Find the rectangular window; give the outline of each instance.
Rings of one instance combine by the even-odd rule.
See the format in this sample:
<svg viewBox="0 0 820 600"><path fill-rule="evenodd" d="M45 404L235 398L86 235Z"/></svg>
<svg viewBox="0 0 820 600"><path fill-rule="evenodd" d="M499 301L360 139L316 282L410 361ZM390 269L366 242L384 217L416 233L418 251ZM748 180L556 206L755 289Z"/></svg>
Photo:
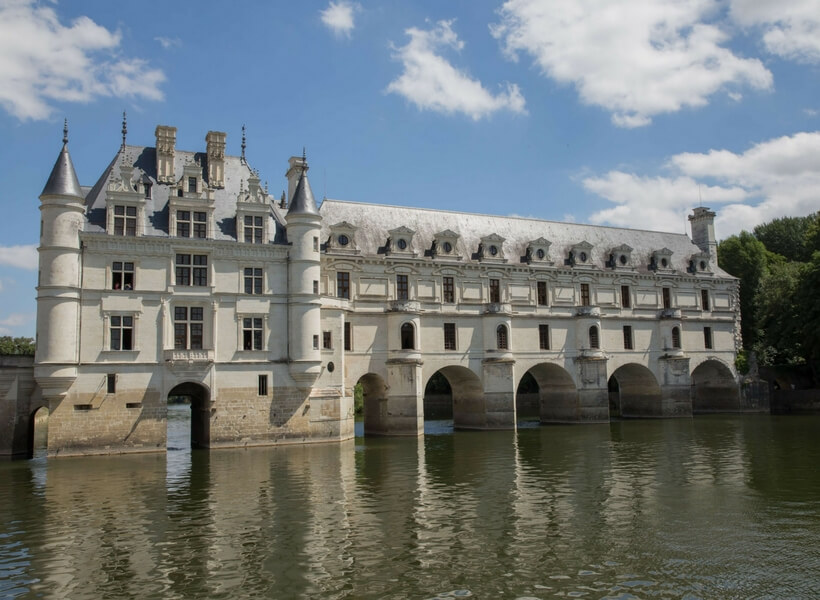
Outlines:
<svg viewBox="0 0 820 600"><path fill-rule="evenodd" d="M244 268L244 294L254 294L258 295L262 294L263 288L263 268L252 268Z"/></svg>
<svg viewBox="0 0 820 600"><path fill-rule="evenodd" d="M624 349L631 350L633 349L633 341L632 326L623 326Z"/></svg>
<svg viewBox="0 0 820 600"><path fill-rule="evenodd" d="M709 311L710 309L709 294L708 290L704 289L701 291L701 295L702 311Z"/></svg>
<svg viewBox="0 0 820 600"><path fill-rule="evenodd" d="M243 335L243 349L249 351L256 351L263 350L263 318L259 317L243 317L242 323Z"/></svg>
<svg viewBox="0 0 820 600"><path fill-rule="evenodd" d="M337 297L349 299L350 297L350 276L349 272L337 272Z"/></svg>
<svg viewBox="0 0 820 600"><path fill-rule="evenodd" d="M144 186L144 196L146 199L150 199L151 197L152 188L152 184L150 183L145 183Z"/></svg>
<svg viewBox="0 0 820 600"><path fill-rule="evenodd" d="M110 316L110 350L120 351L121 350L133 350L133 316Z"/></svg>
<svg viewBox="0 0 820 600"><path fill-rule="evenodd" d="M176 233L177 237L190 237L191 231L191 212L189 211L178 210L176 214Z"/></svg>
<svg viewBox="0 0 820 600"><path fill-rule="evenodd" d="M322 331L322 345L323 349L327 349L328 350L332 349L332 338L331 331Z"/></svg>
<svg viewBox="0 0 820 600"><path fill-rule="evenodd" d="M492 303L500 303L500 280L496 279L489 279L490 301Z"/></svg>
<svg viewBox="0 0 820 600"><path fill-rule="evenodd" d="M454 303L454 278L446 276L443 279L443 303Z"/></svg>
<svg viewBox="0 0 820 600"><path fill-rule="evenodd" d="M713 349L712 331L711 327L704 327L704 347L707 349Z"/></svg>
<svg viewBox="0 0 820 600"><path fill-rule="evenodd" d="M174 345L175 349L203 349L203 337L204 309L201 307L182 307L178 306L174 308Z"/></svg>
<svg viewBox="0 0 820 600"><path fill-rule="evenodd" d="M313 349L318 350L319 348L319 336L317 335L313 335Z"/></svg>
<svg viewBox="0 0 820 600"><path fill-rule="evenodd" d="M397 291L397 299L402 300L407 300L409 296L409 292L408 275L397 275L396 279Z"/></svg>
<svg viewBox="0 0 820 600"><path fill-rule="evenodd" d="M260 374L258 377L258 396L267 396L268 392L268 374Z"/></svg>
<svg viewBox="0 0 820 600"><path fill-rule="evenodd" d="M317 252L319 251L319 238L314 236L313 239L313 250Z"/></svg>
<svg viewBox="0 0 820 600"><path fill-rule="evenodd" d="M208 286L208 259L207 255L176 254L176 285L187 286Z"/></svg>
<svg viewBox="0 0 820 600"><path fill-rule="evenodd" d="M263 217L259 216L244 216L244 241L248 243L262 244L263 240Z"/></svg>
<svg viewBox="0 0 820 600"><path fill-rule="evenodd" d="M671 292L670 288L664 287L666 288L662 288L662 300L664 309L671 309Z"/></svg>
<svg viewBox="0 0 820 600"><path fill-rule="evenodd" d="M203 239L207 237L207 214L204 212L194 212L193 215L194 219L193 228L193 237Z"/></svg>
<svg viewBox="0 0 820 600"><path fill-rule="evenodd" d="M197 178L195 177L188 177L188 193L196 193L197 191Z"/></svg>
<svg viewBox="0 0 820 600"><path fill-rule="evenodd" d="M590 306L590 291L589 284L583 283L580 284L581 296L581 306Z"/></svg>
<svg viewBox="0 0 820 600"><path fill-rule="evenodd" d="M116 374L107 374L107 393L111 394L116 393Z"/></svg>
<svg viewBox="0 0 820 600"><path fill-rule="evenodd" d="M548 304L547 287L547 281L537 281L537 304L541 306L545 306Z"/></svg>
<svg viewBox="0 0 820 600"><path fill-rule="evenodd" d="M134 263L130 262L114 261L112 264L112 289L117 290L132 290L134 285Z"/></svg>
<svg viewBox="0 0 820 600"><path fill-rule="evenodd" d="M539 324L539 345L540 349L545 350L550 350L549 329L549 325L543 324Z"/></svg>
<svg viewBox="0 0 820 600"><path fill-rule="evenodd" d="M352 328L350 322L344 322L344 351L352 351Z"/></svg>
<svg viewBox="0 0 820 600"><path fill-rule="evenodd" d="M624 284L621 288L621 304L622 308L631 308L631 298L630 287Z"/></svg>
<svg viewBox="0 0 820 600"><path fill-rule="evenodd" d="M318 295L319 293L319 281L317 280L313 280L313 293L314 295Z"/></svg>
<svg viewBox="0 0 820 600"><path fill-rule="evenodd" d="M114 234L122 236L136 236L136 226L137 208L133 206L128 206L116 205L114 208Z"/></svg>
<svg viewBox="0 0 820 600"><path fill-rule="evenodd" d="M457 350L456 341L456 330L455 323L444 323L444 350Z"/></svg>

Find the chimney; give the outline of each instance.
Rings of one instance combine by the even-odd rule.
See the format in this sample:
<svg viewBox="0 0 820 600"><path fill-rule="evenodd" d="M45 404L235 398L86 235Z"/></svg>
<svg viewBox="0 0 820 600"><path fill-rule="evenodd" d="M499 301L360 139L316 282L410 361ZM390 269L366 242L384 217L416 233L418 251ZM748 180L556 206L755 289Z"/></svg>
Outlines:
<svg viewBox="0 0 820 600"><path fill-rule="evenodd" d="M287 206L290 206L300 177L303 171L306 173L309 168L305 157L292 156L289 160L289 168L286 174L288 181Z"/></svg>
<svg viewBox="0 0 820 600"><path fill-rule="evenodd" d="M170 126L158 125L155 130L156 142L156 161L157 181L160 183L175 183L174 165L175 145L177 128Z"/></svg>
<svg viewBox="0 0 820 600"><path fill-rule="evenodd" d="M224 164L226 141L226 133L222 132L210 131L206 134L207 154L208 182L211 187L218 188L224 188Z"/></svg>
<svg viewBox="0 0 820 600"><path fill-rule="evenodd" d="M710 260L716 265L716 249L717 245L715 236L714 225L714 218L717 214L706 207L698 207L693 210L693 214L688 217L691 224L692 238L693 242L705 253L710 254Z"/></svg>

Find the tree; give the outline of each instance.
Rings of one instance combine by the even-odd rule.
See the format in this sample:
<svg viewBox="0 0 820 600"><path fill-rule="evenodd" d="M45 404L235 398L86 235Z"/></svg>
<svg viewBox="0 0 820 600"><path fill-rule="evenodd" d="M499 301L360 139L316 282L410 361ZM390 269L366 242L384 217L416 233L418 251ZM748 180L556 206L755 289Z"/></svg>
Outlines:
<svg viewBox="0 0 820 600"><path fill-rule="evenodd" d="M782 256L790 261L807 262L811 259L812 250L807 242L807 234L810 228L818 221L820 213L803 217L786 217L775 219L767 223L759 225L754 228L754 236L765 245L766 249Z"/></svg>
<svg viewBox="0 0 820 600"><path fill-rule="evenodd" d="M803 272L806 268L802 262L771 261L759 284L754 300L757 312L755 316L759 330L759 338L755 348L761 364L792 364L802 362L804 355L802 347L804 329L802 315L803 310L800 293Z"/></svg>
<svg viewBox="0 0 820 600"><path fill-rule="evenodd" d="M12 338L11 336L2 336L0 339L0 355L26 355L33 356L35 349L33 338L23 337Z"/></svg>
<svg viewBox="0 0 820 600"><path fill-rule="evenodd" d="M810 263L804 267L800 280L798 292L802 331L801 337L803 354L808 361L820 361L820 301L818 297L820 293L820 250L815 250ZM820 241L820 234L817 239Z"/></svg>

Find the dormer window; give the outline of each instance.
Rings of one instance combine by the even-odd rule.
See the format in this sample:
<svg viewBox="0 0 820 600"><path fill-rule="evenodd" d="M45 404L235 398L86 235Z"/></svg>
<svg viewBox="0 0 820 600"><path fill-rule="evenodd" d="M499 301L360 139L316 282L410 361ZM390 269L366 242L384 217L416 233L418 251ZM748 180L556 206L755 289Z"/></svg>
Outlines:
<svg viewBox="0 0 820 600"><path fill-rule="evenodd" d="M625 244L623 244L614 248L610 251L609 258L607 262L607 267L614 269L626 269L631 268L631 255L633 248Z"/></svg>
<svg viewBox="0 0 820 600"><path fill-rule="evenodd" d="M355 237L357 227L345 221L330 226L330 235L327 245L327 249L347 253L358 253Z"/></svg>
<svg viewBox="0 0 820 600"><path fill-rule="evenodd" d="M197 191L197 178L195 177L191 177L189 176L187 180L187 192L190 193L196 193Z"/></svg>
<svg viewBox="0 0 820 600"><path fill-rule="evenodd" d="M593 245L585 241L580 242L580 243L573 245L570 249L567 259L565 260L565 264L574 267L592 267L592 253Z"/></svg>
<svg viewBox="0 0 820 600"><path fill-rule="evenodd" d="M503 245L506 239L496 234L492 234L481 238L477 258L480 260L504 260L504 254Z"/></svg>
<svg viewBox="0 0 820 600"><path fill-rule="evenodd" d="M393 253L415 255L412 250L412 241L416 231L404 226L402 226L395 229L388 231L389 236L387 242L386 248L388 253Z"/></svg>
<svg viewBox="0 0 820 600"><path fill-rule="evenodd" d="M137 206L132 206L114 205L114 235L127 236L136 236L137 210Z"/></svg>
<svg viewBox="0 0 820 600"><path fill-rule="evenodd" d="M529 264L535 263L548 264L552 265L552 261L549 258L549 250L551 245L550 241L542 237L531 241L527 245L526 253L523 260Z"/></svg>
<svg viewBox="0 0 820 600"><path fill-rule="evenodd" d="M461 260L461 257L457 251L457 243L459 238L459 234L451 230L447 229L435 234L433 244L429 254L433 257L455 259Z"/></svg>
<svg viewBox="0 0 820 600"><path fill-rule="evenodd" d="M348 245L350 240L346 234L340 234L337 238L339 245L344 247Z"/></svg>
<svg viewBox="0 0 820 600"><path fill-rule="evenodd" d="M711 273L710 262L710 254L701 252L693 255L692 256L689 263L689 272L694 274L698 273L707 274Z"/></svg>
<svg viewBox="0 0 820 600"><path fill-rule="evenodd" d="M662 248L664 249L653 251L649 268L649 269L658 272L670 272L674 270L672 264L672 256L673 252L667 248Z"/></svg>
<svg viewBox="0 0 820 600"><path fill-rule="evenodd" d="M444 253L451 253L453 248L451 243L449 242L444 242L442 245L442 249Z"/></svg>
<svg viewBox="0 0 820 600"><path fill-rule="evenodd" d="M244 241L248 243L262 244L264 239L264 217L260 216L245 215L243 227Z"/></svg>

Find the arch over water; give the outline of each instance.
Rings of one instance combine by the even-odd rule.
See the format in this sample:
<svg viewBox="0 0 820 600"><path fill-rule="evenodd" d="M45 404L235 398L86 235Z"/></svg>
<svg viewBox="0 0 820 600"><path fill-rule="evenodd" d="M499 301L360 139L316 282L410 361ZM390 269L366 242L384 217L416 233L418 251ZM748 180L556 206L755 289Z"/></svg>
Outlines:
<svg viewBox="0 0 820 600"><path fill-rule="evenodd" d="M737 410L740 406L738 385L732 372L724 363L714 359L709 359L698 365L691 374L693 412L717 412L729 410Z"/></svg>
<svg viewBox="0 0 820 600"><path fill-rule="evenodd" d="M617 368L609 379L609 389L610 417L662 417L662 400L661 389L654 374L647 367L634 363L630 363Z"/></svg>
<svg viewBox="0 0 820 600"><path fill-rule="evenodd" d="M27 441L27 456L31 459L35 454L46 450L48 446L48 429L49 409L45 406L39 406L32 411L29 419Z"/></svg>
<svg viewBox="0 0 820 600"><path fill-rule="evenodd" d="M364 434L376 435L389 433L388 420L388 398L386 381L379 375L374 373L367 373L359 378L357 385L361 385L363 406L364 426Z"/></svg>
<svg viewBox="0 0 820 600"><path fill-rule="evenodd" d="M206 386L196 382L181 382L168 392L168 401L172 398L185 398L190 403L191 417L191 434L190 438L191 448L208 448L210 444L210 421L211 411L210 392Z"/></svg>
<svg viewBox="0 0 820 600"><path fill-rule="evenodd" d="M517 399L521 398L533 380L537 385L539 421L543 423L575 422L579 420L579 397L576 385L570 373L560 366L549 363L541 363L531 368L524 374L519 382L516 393Z"/></svg>
<svg viewBox="0 0 820 600"><path fill-rule="evenodd" d="M425 406L429 405L428 393L431 383L438 373L445 378L450 387L450 395L452 403L453 428L484 428L486 420L483 386L480 378L471 370L465 367L452 365L441 368L429 378L425 387Z"/></svg>

